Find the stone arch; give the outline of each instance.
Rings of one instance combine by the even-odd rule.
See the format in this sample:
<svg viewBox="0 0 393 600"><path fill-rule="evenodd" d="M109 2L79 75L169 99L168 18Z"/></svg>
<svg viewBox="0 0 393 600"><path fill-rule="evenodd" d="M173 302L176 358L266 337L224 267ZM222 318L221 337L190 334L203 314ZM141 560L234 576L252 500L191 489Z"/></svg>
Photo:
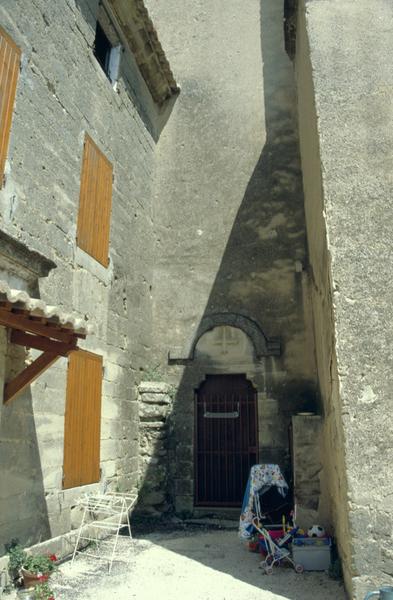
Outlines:
<svg viewBox="0 0 393 600"><path fill-rule="evenodd" d="M280 354L280 341L267 338L258 324L250 318L240 314L234 313L215 313L210 315L206 315L201 321L197 331L190 345L189 359L193 360L195 355L195 348L200 338L207 332L221 325L228 325L240 329L248 336L252 343L255 351L255 356L259 359L266 356Z"/></svg>

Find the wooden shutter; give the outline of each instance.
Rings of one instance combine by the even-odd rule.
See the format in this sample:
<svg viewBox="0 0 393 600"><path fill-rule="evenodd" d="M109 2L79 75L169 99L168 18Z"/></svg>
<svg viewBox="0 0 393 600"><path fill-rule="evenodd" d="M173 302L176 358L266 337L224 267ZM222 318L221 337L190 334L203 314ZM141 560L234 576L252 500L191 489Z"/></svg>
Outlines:
<svg viewBox="0 0 393 600"><path fill-rule="evenodd" d="M63 488L69 488L96 482L100 480L100 434L101 412L102 362L102 357L86 351L78 350L69 355L67 382L67 390L65 420L64 447L64 463Z"/></svg>
<svg viewBox="0 0 393 600"><path fill-rule="evenodd" d="M108 264L110 222L112 195L112 165L90 137L86 134L85 138L80 189L80 198L77 231L77 245L107 268Z"/></svg>
<svg viewBox="0 0 393 600"><path fill-rule="evenodd" d="M16 91L18 77L20 66L21 50L0 26L0 188L2 187L5 164L8 148L12 117Z"/></svg>

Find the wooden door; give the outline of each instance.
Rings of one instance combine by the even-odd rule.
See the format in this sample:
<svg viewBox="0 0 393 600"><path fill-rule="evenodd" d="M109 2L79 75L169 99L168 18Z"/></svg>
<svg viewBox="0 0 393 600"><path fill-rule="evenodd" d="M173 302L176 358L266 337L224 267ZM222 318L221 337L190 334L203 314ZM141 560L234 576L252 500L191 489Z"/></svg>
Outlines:
<svg viewBox="0 0 393 600"><path fill-rule="evenodd" d="M195 506L217 506L228 507L241 505L251 465L257 464L258 455L257 420L257 404L256 391L244 375L209 375L196 393L195 427Z"/></svg>

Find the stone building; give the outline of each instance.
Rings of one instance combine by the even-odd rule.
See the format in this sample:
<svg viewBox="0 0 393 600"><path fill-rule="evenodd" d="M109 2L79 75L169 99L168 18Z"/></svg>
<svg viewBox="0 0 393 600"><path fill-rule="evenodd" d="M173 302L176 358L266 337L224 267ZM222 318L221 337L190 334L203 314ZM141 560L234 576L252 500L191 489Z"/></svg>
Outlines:
<svg viewBox="0 0 393 600"><path fill-rule="evenodd" d="M374 583L392 582L392 428L388 416L391 373L390 268L392 255L390 210L392 141L392 74L387 56L393 27L393 7L389 1L333 0L166 1L152 0L76 0L51 3L4 0L0 8L1 54L21 67L0 81L11 92L1 115L10 132L9 142L2 133L3 182L0 192L1 222L0 280L1 370L7 402L0 411L0 544L16 536L28 544L70 532L77 523L76 501L82 492L99 489L139 490L139 511L155 515L237 514L250 465L257 461L278 463L290 483L300 525L319 523L335 533L349 596L359 600ZM40 368L27 367L39 350L47 356L46 370L30 385Z"/></svg>
<svg viewBox="0 0 393 600"><path fill-rule="evenodd" d="M14 537L26 545L68 532L74 524L73 508L81 492L107 488L136 489L138 477L138 411L136 386L151 355L153 259L154 246L153 193L156 142L178 90L160 43L142 2L110 2L104 7L95 2L2 2L0 8L1 98L1 179L0 310L2 314L0 368L2 381L11 382L20 393L0 408L0 453L0 549ZM42 369L45 358L28 371L24 370L42 351L57 361L24 390L21 383L29 383ZM69 353L76 342L81 350Z"/></svg>

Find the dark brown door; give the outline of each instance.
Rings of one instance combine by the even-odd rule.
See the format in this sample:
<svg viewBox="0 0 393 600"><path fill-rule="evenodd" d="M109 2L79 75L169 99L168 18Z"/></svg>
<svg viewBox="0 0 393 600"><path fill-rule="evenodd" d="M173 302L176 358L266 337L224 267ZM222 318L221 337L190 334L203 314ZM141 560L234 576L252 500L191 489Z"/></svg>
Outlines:
<svg viewBox="0 0 393 600"><path fill-rule="evenodd" d="M244 375L209 375L196 393L195 477L195 504L201 506L240 506L251 466L257 463L257 412L256 391Z"/></svg>

